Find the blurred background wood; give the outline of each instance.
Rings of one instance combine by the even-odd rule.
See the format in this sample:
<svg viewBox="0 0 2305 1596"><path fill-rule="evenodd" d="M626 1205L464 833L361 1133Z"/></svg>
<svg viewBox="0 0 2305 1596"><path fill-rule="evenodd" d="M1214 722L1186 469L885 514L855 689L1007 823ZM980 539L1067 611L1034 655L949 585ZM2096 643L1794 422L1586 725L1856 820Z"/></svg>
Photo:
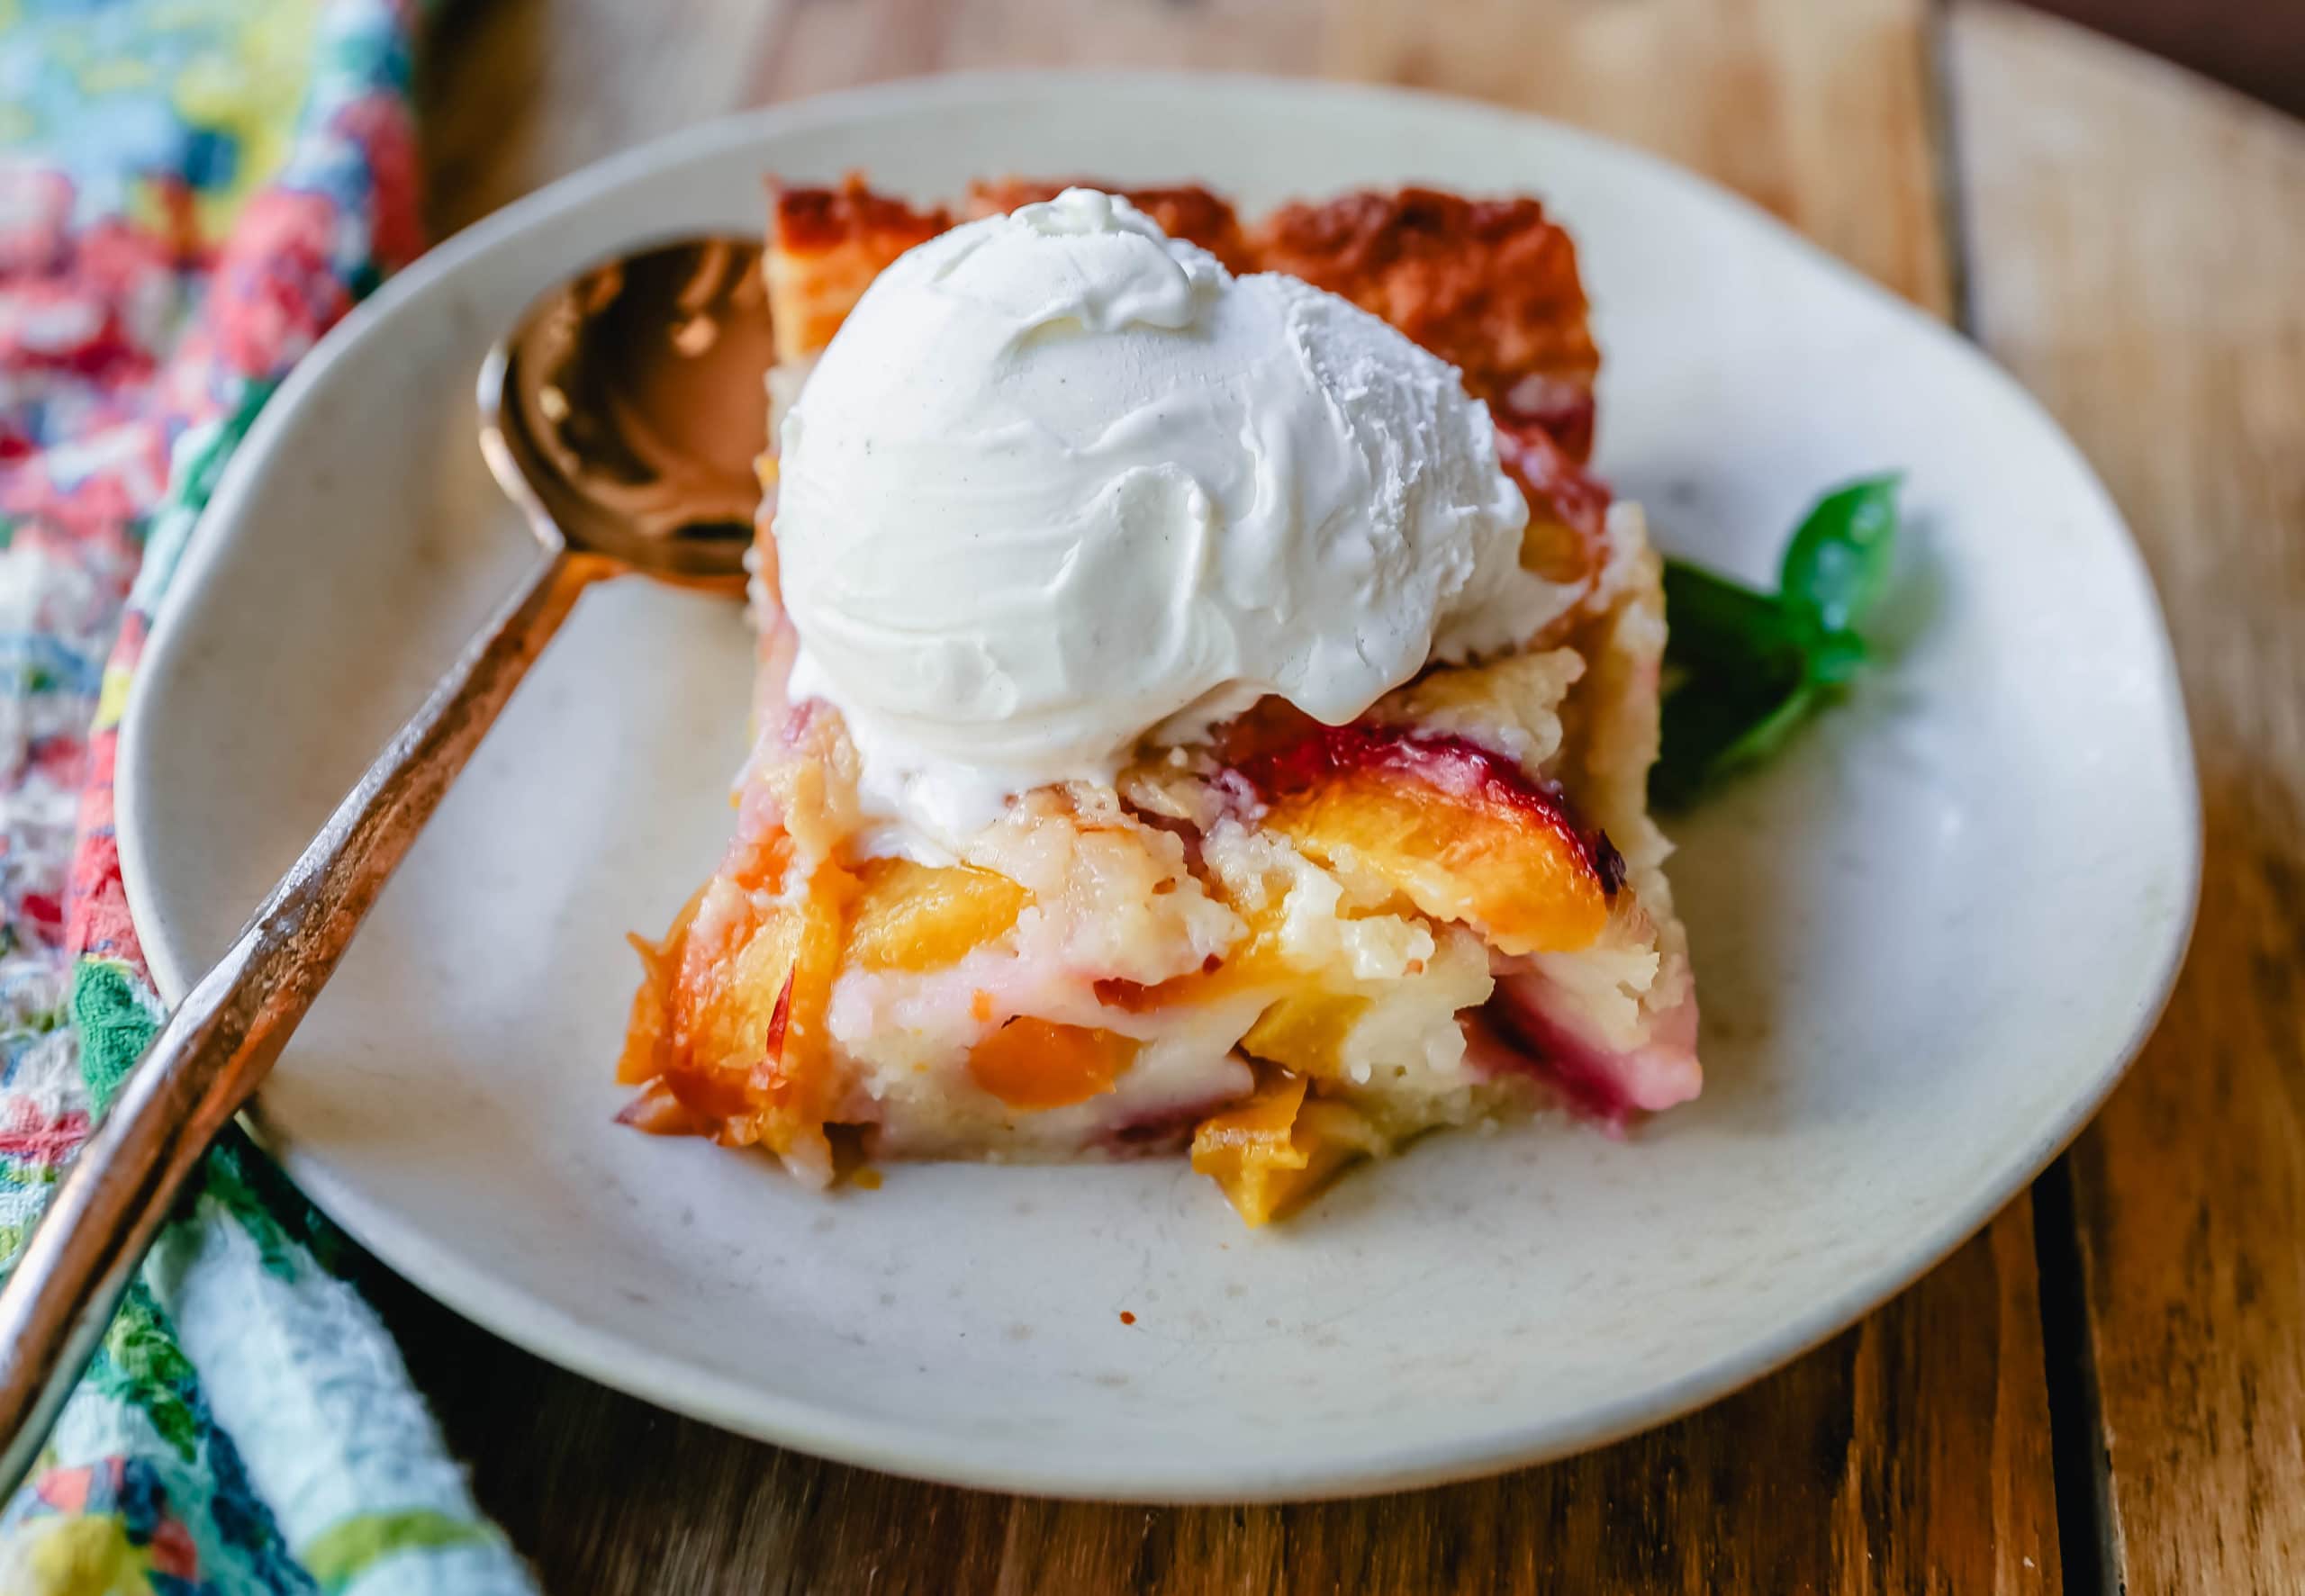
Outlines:
<svg viewBox="0 0 2305 1596"><path fill-rule="evenodd" d="M2035 0L2044 9L2087 23L2118 38L2228 82L2275 105L2297 113L2305 113L2305 6L2293 0Z"/></svg>
<svg viewBox="0 0 2305 1596"><path fill-rule="evenodd" d="M2044 1591L2076 1588L2268 1590L2299 1582L2305 1169L2298 949L2305 941L2305 660L2293 632L2305 510L2305 320L2282 299L2305 266L2305 131L2127 50L1975 0L475 0L450 11L424 87L434 220L443 234L582 163L718 111L914 72L990 65L1192 65L1393 80L1539 110L1641 143L1729 183L1927 310L1975 307L1975 330L2046 396L2101 462L2154 559L2187 669L2218 849L2197 963L2165 1035L2073 1161L2078 1247L2058 1183L2042 1246L2056 1343L2045 1346L2033 1204L2021 1199L1938 1271L1862 1325L1716 1408L1593 1456L1474 1484L1354 1503L1178 1510L1049 1503L910 1483L736 1439L556 1371L387 1281L380 1292L481 1491L556 1592L1268 1591ZM2107 1447L2085 1354L2093 1349L2112 1433L2104 1509L2088 1488Z"/></svg>

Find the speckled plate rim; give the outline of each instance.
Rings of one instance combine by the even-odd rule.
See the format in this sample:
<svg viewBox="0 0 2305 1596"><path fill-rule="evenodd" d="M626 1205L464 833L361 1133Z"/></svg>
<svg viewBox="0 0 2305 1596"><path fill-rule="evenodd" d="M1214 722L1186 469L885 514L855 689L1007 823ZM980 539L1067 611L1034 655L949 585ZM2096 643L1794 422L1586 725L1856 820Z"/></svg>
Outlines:
<svg viewBox="0 0 2305 1596"><path fill-rule="evenodd" d="M1537 1425L1508 1423L1415 1449L1382 1446L1271 1474L1212 1458L1193 1468L1121 1466L1100 1479L990 1460L908 1426L778 1396L626 1343L438 1252L422 1231L338 1184L324 1163L287 1153L287 1170L318 1205L384 1262L472 1321L602 1384L715 1424L849 1464L997 1491L1149 1501L1278 1500L1342 1496L1437 1483L1543 1461L1605 1444L1699 1408L1775 1370L1852 1323L1941 1262L2029 1183L2084 1126L2144 1043L2166 1004L2191 937L2201 878L2201 807L2181 693L2164 625L2149 667L2185 805L2182 905L2164 926L2157 982L2129 1037L2003 1166L1898 1249L1776 1330L1634 1396ZM1614 141L1526 115L1415 91L1211 73L992 72L896 82L782 105L698 125L592 166L519 201L438 246L355 310L283 384L226 472L145 652L139 683L166 676L178 646L173 620L212 580L220 542L213 530L239 515L289 416L327 368L389 331L402 304L502 243L592 203L600 190L669 166L789 133L930 107L1114 86L1229 88L1310 112L1439 104L1476 130L1542 124L1552 136L1607 161L1636 164L1704 204L1732 207L1919 333L1961 347L1979 375L2034 413L2078 464L2080 456L2030 397L1968 344L1740 198L1686 171ZM141 889L159 786L143 757L151 694L131 693L120 749L117 826L130 906L158 988L173 1003L198 978L164 908ZM2105 520L2121 530L2120 556L2156 618L2149 575L2116 509L2084 464Z"/></svg>

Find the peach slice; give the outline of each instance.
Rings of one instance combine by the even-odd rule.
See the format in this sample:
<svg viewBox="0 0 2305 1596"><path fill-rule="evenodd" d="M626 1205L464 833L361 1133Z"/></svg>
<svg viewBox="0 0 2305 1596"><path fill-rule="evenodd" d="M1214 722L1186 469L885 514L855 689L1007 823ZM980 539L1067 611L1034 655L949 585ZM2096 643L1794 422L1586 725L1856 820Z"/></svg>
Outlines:
<svg viewBox="0 0 2305 1596"><path fill-rule="evenodd" d="M760 896L778 890L793 866L787 838L772 828L686 906L661 944L634 939L646 972L635 1001L620 1078L647 1087L626 1114L626 1122L664 1133L692 1130L732 1145L764 1143L803 1173L829 1178L831 1154L822 1129L834 1093L824 1019L843 951L849 903L858 888L855 876L831 860L817 862L796 901L762 908Z"/></svg>
<svg viewBox="0 0 2305 1596"><path fill-rule="evenodd" d="M840 958L846 904L854 888L854 878L829 862L818 868L801 901L748 917L721 947L700 946L692 930L675 989L674 1026L688 1043L688 1059L665 1076L677 1093L700 1107L710 1103L726 1117L719 1139L740 1145L759 1140L788 1157L799 1142L818 1142L831 1095L824 1021ZM736 1113L723 1106L734 1096Z"/></svg>
<svg viewBox="0 0 2305 1596"><path fill-rule="evenodd" d="M1278 1064L1299 1074L1327 1076L1336 1074L1344 1040L1370 1005L1368 997L1308 987L1272 1003L1242 1040L1239 1048L1252 1057Z"/></svg>
<svg viewBox="0 0 2305 1596"><path fill-rule="evenodd" d="M1357 723L1323 728L1248 758L1238 769L1269 805L1264 822L1324 865L1363 869L1435 919L1463 921L1505 954L1577 951L1591 944L1604 930L1623 876L1624 863L1603 834L1586 834L1572 822L1562 798L1525 774L1515 762L1457 735Z"/></svg>
<svg viewBox="0 0 2305 1596"><path fill-rule="evenodd" d="M625 1045L619 1061L616 1078L620 1084L636 1085L653 1081L661 1075L673 1050L670 1006L678 972L685 959L685 945L689 929L710 888L709 882L684 904L663 939L655 942L633 933L626 939L642 961L644 975L630 1005Z"/></svg>
<svg viewBox="0 0 2305 1596"><path fill-rule="evenodd" d="M1238 1045L1250 1056L1307 1076L1333 1076L1344 1039L1370 1005L1367 996L1333 989L1292 966L1280 951L1280 906L1268 905L1239 908L1250 932L1220 960L1212 958L1207 968L1150 987L1108 978L1094 983L1098 998L1107 1006L1130 1013L1146 1013L1173 1006L1207 1005L1254 991L1276 994Z"/></svg>
<svg viewBox="0 0 2305 1596"><path fill-rule="evenodd" d="M870 971L898 969L915 973L950 967L976 948L1008 931L1030 897L1024 888L1002 875L970 867L937 868L892 858L867 861L859 870L861 885L848 927L845 960L850 967Z"/></svg>
<svg viewBox="0 0 2305 1596"><path fill-rule="evenodd" d="M1199 1123L1192 1141L1191 1162L1195 1170L1214 1179L1249 1226L1261 1226L1312 1195L1325 1181L1354 1159L1387 1151L1386 1139L1355 1109L1340 1100L1309 1097L1305 1077L1262 1069L1255 1093L1239 1104Z"/></svg>
<svg viewBox="0 0 2305 1596"><path fill-rule="evenodd" d="M1066 1107L1109 1091L1133 1060L1139 1043L1112 1032L1057 1023L1032 1016L1017 1016L993 1032L972 1049L967 1060L971 1077L979 1087L1011 1108L1030 1112Z"/></svg>

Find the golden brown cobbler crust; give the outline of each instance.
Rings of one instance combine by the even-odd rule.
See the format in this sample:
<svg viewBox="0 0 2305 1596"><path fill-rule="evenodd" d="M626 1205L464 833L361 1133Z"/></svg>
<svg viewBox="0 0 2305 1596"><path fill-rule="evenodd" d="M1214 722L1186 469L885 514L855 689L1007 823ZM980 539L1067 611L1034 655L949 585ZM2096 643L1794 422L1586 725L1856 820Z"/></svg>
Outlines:
<svg viewBox="0 0 2305 1596"><path fill-rule="evenodd" d="M979 180L971 185L966 207L972 219L1010 212L1025 204L1047 201L1071 186L1098 187L1120 194L1147 214L1171 237L1184 239L1208 250L1237 275L1262 269L1252 252L1238 217L1230 203L1202 187L1192 185L1114 189L1095 179L1031 179L1011 176L993 181Z"/></svg>
<svg viewBox="0 0 2305 1596"><path fill-rule="evenodd" d="M1501 420L1537 421L1579 463L1589 455L1592 427L1591 390L1598 365L1573 243L1532 198L1477 199L1414 186L1391 193L1366 191L1280 207L1252 230L1249 246L1260 269L1287 273L1356 302L1461 370L1470 393L1487 401Z"/></svg>
<svg viewBox="0 0 2305 1596"><path fill-rule="evenodd" d="M1091 179L1059 180L1010 176L972 184L963 209L974 218L1048 198L1076 183L1123 194L1171 234L1207 248L1234 271L1281 270L1354 302L1462 370L1469 391L1488 403L1498 423L1500 461L1528 494L1532 512L1523 564L1559 582L1593 576L1604 547L1608 491L1583 468L1593 446L1595 353L1573 242L1532 198L1474 199L1425 188L1352 192L1324 201L1289 203L1245 229L1229 201L1198 185L1123 188ZM776 187L766 268L779 361L800 364L820 351L875 275L899 255L962 220L943 207L923 209L873 191L854 174L836 188Z"/></svg>
<svg viewBox="0 0 2305 1596"><path fill-rule="evenodd" d="M943 207L922 210L870 189L860 175L852 174L837 187L791 187L771 184L772 232L764 265L777 359L788 364L820 352L875 276L900 254L954 226L956 218Z"/></svg>
<svg viewBox="0 0 2305 1596"><path fill-rule="evenodd" d="M1598 365L1573 242L1532 198L1475 199L1426 188L1352 192L1324 201L1289 203L1245 230L1230 202L1199 185L1117 188L1171 233L1207 248L1234 271L1281 270L1354 302L1462 370L1469 392L1488 402L1503 423L1540 425L1571 459L1581 464L1591 451L1593 381ZM873 191L854 175L838 187L776 189L769 269L781 358L815 354L881 266L957 220L943 208L923 210ZM981 217L1053 196L1067 181L1012 176L972 185L966 214Z"/></svg>

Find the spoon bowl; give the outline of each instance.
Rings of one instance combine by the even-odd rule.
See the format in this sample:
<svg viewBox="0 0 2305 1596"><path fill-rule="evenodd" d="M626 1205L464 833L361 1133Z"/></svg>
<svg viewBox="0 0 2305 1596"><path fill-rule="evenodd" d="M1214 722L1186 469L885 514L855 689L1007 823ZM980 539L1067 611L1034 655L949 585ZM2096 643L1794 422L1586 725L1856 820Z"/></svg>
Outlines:
<svg viewBox="0 0 2305 1596"><path fill-rule="evenodd" d="M482 446L493 473L548 547L605 556L622 567L687 584L741 588L760 487L755 463L768 428L764 374L773 356L758 245L749 239L711 236L676 239L616 258L579 275L538 301L484 362L479 383Z"/></svg>

